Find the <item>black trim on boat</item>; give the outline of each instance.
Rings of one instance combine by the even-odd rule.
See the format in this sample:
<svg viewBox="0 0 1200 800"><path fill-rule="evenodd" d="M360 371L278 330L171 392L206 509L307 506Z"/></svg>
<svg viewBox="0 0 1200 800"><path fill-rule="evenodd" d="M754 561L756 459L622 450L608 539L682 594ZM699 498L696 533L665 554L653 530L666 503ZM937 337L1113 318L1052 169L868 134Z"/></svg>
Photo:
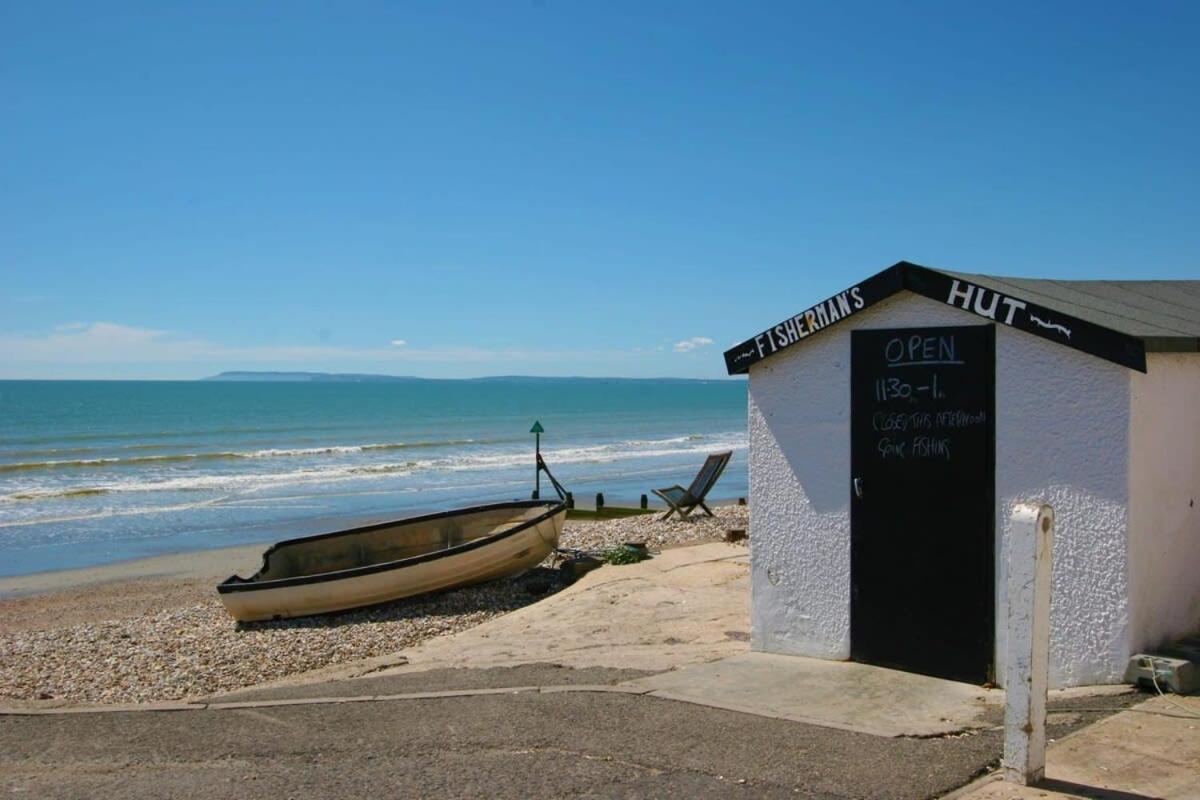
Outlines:
<svg viewBox="0 0 1200 800"><path fill-rule="evenodd" d="M565 502L533 500L489 504L406 518L349 529L279 541L264 552L262 566L256 574L247 579L234 575L217 585L217 591L221 594L296 586L360 576L406 567L469 551L499 541L553 517L567 508ZM458 545L417 556L348 569L267 581L255 581L256 577L267 571L271 554L281 547L353 534L364 533L402 525L415 524L462 515L494 510L535 508L540 506L548 507L546 512L505 531Z"/></svg>

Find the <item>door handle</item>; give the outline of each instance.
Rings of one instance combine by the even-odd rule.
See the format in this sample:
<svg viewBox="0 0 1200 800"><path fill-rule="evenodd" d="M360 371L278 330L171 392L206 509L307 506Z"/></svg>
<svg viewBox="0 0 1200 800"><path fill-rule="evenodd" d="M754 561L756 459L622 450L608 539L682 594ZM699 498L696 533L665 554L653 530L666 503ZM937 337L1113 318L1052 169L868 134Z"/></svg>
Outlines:
<svg viewBox="0 0 1200 800"><path fill-rule="evenodd" d="M853 479L853 487L856 497L860 499L863 497L863 482L861 478L857 477Z"/></svg>

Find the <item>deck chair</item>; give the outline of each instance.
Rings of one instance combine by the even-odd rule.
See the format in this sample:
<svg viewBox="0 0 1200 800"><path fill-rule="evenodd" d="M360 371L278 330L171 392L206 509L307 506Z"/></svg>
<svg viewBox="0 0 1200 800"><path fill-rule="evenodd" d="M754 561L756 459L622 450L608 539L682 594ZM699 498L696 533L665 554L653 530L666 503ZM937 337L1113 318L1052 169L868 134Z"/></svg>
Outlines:
<svg viewBox="0 0 1200 800"><path fill-rule="evenodd" d="M715 484L731 458L731 450L709 455L690 486L686 489L678 485L662 489L654 489L653 493L664 500L670 508L660 519L665 520L676 512L682 520L699 506L709 517L714 515L704 502L704 498Z"/></svg>

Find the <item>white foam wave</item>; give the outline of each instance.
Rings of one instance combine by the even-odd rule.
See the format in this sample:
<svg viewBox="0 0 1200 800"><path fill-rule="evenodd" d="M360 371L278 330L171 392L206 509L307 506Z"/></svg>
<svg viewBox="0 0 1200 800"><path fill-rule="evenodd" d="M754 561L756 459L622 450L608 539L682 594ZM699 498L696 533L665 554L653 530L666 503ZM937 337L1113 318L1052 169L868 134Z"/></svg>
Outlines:
<svg viewBox="0 0 1200 800"><path fill-rule="evenodd" d="M76 459L54 459L41 461L0 463L0 473L40 471L73 468L141 466L158 464L226 460L305 457L324 455L350 455L368 452L471 445L479 443L476 439L450 440L406 443L402 442L373 443L354 445L337 445L302 448L272 448L249 451L228 451L181 453L170 453L134 456L112 456Z"/></svg>
<svg viewBox="0 0 1200 800"><path fill-rule="evenodd" d="M477 453L399 462L334 465L278 472L223 474L194 474L160 478L143 477L65 488L30 489L0 496L1 504L57 500L97 495L139 493L215 492L243 496L274 487L351 481L373 476L402 477L416 473L500 470L531 465L531 453L524 450L493 453ZM585 463L605 463L706 453L724 449L741 450L747 447L745 435L738 432L707 437L687 436L653 440L634 440L595 445L542 450L543 456L552 467ZM0 528L49 521L35 518L0 521Z"/></svg>

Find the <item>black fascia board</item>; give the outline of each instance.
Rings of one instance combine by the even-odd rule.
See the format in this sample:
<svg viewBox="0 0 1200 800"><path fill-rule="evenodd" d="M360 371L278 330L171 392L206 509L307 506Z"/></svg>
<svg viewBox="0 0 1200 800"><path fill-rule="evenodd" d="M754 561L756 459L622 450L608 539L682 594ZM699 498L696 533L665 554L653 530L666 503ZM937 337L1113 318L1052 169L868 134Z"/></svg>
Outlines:
<svg viewBox="0 0 1200 800"><path fill-rule="evenodd" d="M975 315L1141 372L1146 372L1146 343L1141 339L971 282L921 265L902 261L768 329L723 353L729 375L745 374L753 364L805 340L809 337L888 298L904 289Z"/></svg>
<svg viewBox="0 0 1200 800"><path fill-rule="evenodd" d="M903 288L904 262L900 262L760 333L724 353L727 370L730 375L746 373L750 366L774 354L805 340L832 325L894 295Z"/></svg>

